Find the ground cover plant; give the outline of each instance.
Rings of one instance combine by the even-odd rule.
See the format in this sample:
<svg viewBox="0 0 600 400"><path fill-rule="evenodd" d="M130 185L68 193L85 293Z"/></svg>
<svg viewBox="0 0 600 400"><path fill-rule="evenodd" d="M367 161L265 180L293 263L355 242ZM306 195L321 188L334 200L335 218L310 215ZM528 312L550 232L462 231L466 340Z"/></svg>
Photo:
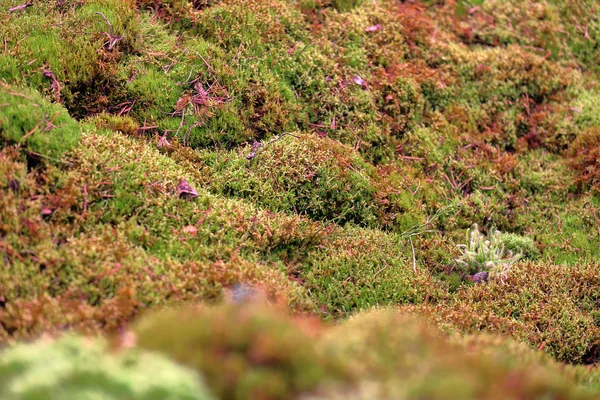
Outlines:
<svg viewBox="0 0 600 400"><path fill-rule="evenodd" d="M600 251L600 7L596 1L552 0L401 1L397 0L0 0L0 397L10 399L98 398L247 399L597 398L600 394L600 279L598 264Z"/></svg>

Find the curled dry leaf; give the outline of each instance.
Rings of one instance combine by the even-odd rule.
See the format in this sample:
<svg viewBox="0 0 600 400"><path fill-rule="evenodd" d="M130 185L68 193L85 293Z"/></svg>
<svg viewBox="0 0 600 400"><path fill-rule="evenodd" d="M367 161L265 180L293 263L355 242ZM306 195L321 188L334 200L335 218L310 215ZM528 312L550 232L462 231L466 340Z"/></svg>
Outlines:
<svg viewBox="0 0 600 400"><path fill-rule="evenodd" d="M42 73L44 77L48 77L51 81L51 87L54 93L56 101L60 103L61 97L61 91L62 89L60 84L54 73L49 69L44 69Z"/></svg>
<svg viewBox="0 0 600 400"><path fill-rule="evenodd" d="M366 81L362 78L359 76L357 75L353 77L352 80L355 84L360 86L362 87L366 87L367 85Z"/></svg>
<svg viewBox="0 0 600 400"><path fill-rule="evenodd" d="M178 192L178 196L183 199L190 200L192 200L198 197L198 194L196 190L190 186L190 185L186 179L181 179L177 187Z"/></svg>
<svg viewBox="0 0 600 400"><path fill-rule="evenodd" d="M167 139L165 133L159 140L157 144L157 147L162 148L170 147L171 145L171 144Z"/></svg>

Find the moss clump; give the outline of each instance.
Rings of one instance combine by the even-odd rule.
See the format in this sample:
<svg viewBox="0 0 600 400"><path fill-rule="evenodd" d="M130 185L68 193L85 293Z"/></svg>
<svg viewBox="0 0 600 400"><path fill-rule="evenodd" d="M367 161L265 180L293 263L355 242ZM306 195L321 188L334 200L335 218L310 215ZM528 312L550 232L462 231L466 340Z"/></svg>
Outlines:
<svg viewBox="0 0 600 400"><path fill-rule="evenodd" d="M141 53L119 64L120 77L127 80L125 88L130 97L137 99L131 110L131 115L149 125L174 132L184 144L194 147L212 146L217 143L230 148L251 140L257 140L272 134L294 129L305 119L296 95L283 75L282 69L295 69L297 64L296 56L290 51L305 34L300 27L301 16L292 5L281 1L264 1L254 2L224 1L202 8L200 12L194 11L188 25L179 39L165 27L148 18L141 19L140 28L146 40L141 44Z"/></svg>
<svg viewBox="0 0 600 400"><path fill-rule="evenodd" d="M543 357L536 352L528 358L523 356L532 351L521 348L518 354L507 352L489 342L480 353L472 351L473 347L444 338L439 331L411 316L391 309L383 309L360 314L350 319L328 333L327 341L342 351L350 359L361 361L353 363L360 379L355 388L346 388L318 398L382 399L387 398L417 399L424 398L436 399L543 398L549 397L572 398L588 398L584 391L577 387L574 382L563 374L558 364L540 361Z"/></svg>
<svg viewBox="0 0 600 400"><path fill-rule="evenodd" d="M58 160L66 152L72 149L78 142L81 130L79 126L69 115L63 107L51 103L36 91L28 89L16 88L0 82L0 100L2 104L0 116L0 136L2 147L15 144L21 145L27 151L31 157Z"/></svg>
<svg viewBox="0 0 600 400"><path fill-rule="evenodd" d="M598 318L597 293L598 272L595 264L585 264L572 267L559 266L545 263L535 263L526 262L513 265L504 284L496 283L466 287L456 292L453 300L446 304L426 308L428 314L434 319L443 323L447 322L459 330L465 332L476 332L480 330L505 333L536 348L543 349L558 360L573 363L595 363L599 354L600 332L597 325Z"/></svg>
<svg viewBox="0 0 600 400"><path fill-rule="evenodd" d="M82 3L78 2L36 2L23 10L11 13L5 11L13 5L11 1L2 2L3 15L8 22L0 26L0 36L5 38L7 51L0 62L0 77L9 83L26 84L52 96L57 102L62 102L75 118L79 118L106 110L127 100L121 88L123 83L117 78L115 64L127 54L133 52L137 45L137 23L132 1L110 1L99 0Z"/></svg>
<svg viewBox="0 0 600 400"><path fill-rule="evenodd" d="M109 130L122 133L126 135L133 136L139 135L138 134L140 126L138 122L129 116L122 116L104 113L101 113L84 121L95 125L98 130Z"/></svg>
<svg viewBox="0 0 600 400"><path fill-rule="evenodd" d="M596 70L598 61L595 46L600 36L600 20L597 16L599 8L595 1L580 1L566 0L542 2L531 4L514 0L483 1L476 12L466 13L462 19L463 31L463 40L469 43L496 46L518 43L523 46L535 46L537 51L554 60L576 61L585 70ZM579 25L582 20L586 21L585 26Z"/></svg>
<svg viewBox="0 0 600 400"><path fill-rule="evenodd" d="M572 168L576 171L577 175L575 182L581 187L589 187L593 188L595 192L600 192L600 171L598 162L600 155L600 126L586 130L581 133L573 143L569 150L569 154L570 158L569 163Z"/></svg>
<svg viewBox="0 0 600 400"><path fill-rule="evenodd" d="M107 344L101 339L94 340L71 336L67 336L54 341L44 339L28 344L22 344L5 349L0 354L0 395L7 400L35 399L46 400L72 400L86 398L117 398L125 400L145 399L196 400L208 400L213 398L197 375L192 372L174 364L161 356L135 350L110 355Z"/></svg>
<svg viewBox="0 0 600 400"><path fill-rule="evenodd" d="M229 154L217 158L212 155L205 161L212 175L210 179L211 185L216 192L225 195L245 198L275 211L293 212L315 220L335 222L342 225L349 222L364 226L377 226L384 216L384 204L376 198L377 189L374 183L376 172L352 149L328 138L321 138L315 135L304 135L297 137L287 137L271 144L257 144L255 150L247 149L249 160L245 157Z"/></svg>
<svg viewBox="0 0 600 400"><path fill-rule="evenodd" d="M342 12L349 11L355 8L361 4L363 0L333 0L333 4L336 9Z"/></svg>
<svg viewBox="0 0 600 400"><path fill-rule="evenodd" d="M538 248L534 244L533 239L523 236L512 233L501 233L500 240L506 249L514 253L521 253L524 259L528 259L533 261L537 260L540 256L540 252Z"/></svg>
<svg viewBox="0 0 600 400"><path fill-rule="evenodd" d="M145 345L158 347L210 375L217 391L227 397L355 396L359 398L490 397L490 389L504 397L577 397L576 382L595 387L599 371L549 362L596 363L600 350L597 283L599 182L597 61L598 7L596 2L567 0L518 2L510 0L428 2L303 0L85 0L36 1L0 0L0 39L0 220L0 341L11 341L63 330L110 332L124 328L144 310L193 303L219 303L240 287L260 287L268 301L327 319L340 319L378 305L411 307L456 333L477 335L451 345L434 330L417 323L391 311L339 322L327 340L296 329L302 323L271 310L227 306L149 317L148 332L160 332L156 340L140 330ZM456 261L464 230L475 222L487 233L494 228L512 234L493 234L494 247L505 250L493 261L513 260L508 251L528 259L505 272L504 284L469 285ZM502 332L527 346L546 351L528 353L478 331ZM332 341L360 330L356 338L332 347ZM470 264L472 275L489 259Z"/></svg>
<svg viewBox="0 0 600 400"><path fill-rule="evenodd" d="M319 331L311 332L311 327L316 321L306 321L306 329L300 329L302 321L295 325L290 318L278 311L264 307L223 305L219 307L203 307L178 311L167 311L141 320L135 327L141 347L166 353L182 364L201 372L205 376L210 387L220 398L243 399L251 398L282 399L312 390L323 381L342 378L345 374L335 353L327 353L315 345L315 336Z"/></svg>
<svg viewBox="0 0 600 400"><path fill-rule="evenodd" d="M377 305L434 303L444 296L444 286L431 277L428 271L412 264L410 243L405 238L368 229L347 228L343 231L338 231L331 234L325 246L311 254L306 264L295 267L294 272L317 301L325 315L344 316L357 309L365 309Z"/></svg>

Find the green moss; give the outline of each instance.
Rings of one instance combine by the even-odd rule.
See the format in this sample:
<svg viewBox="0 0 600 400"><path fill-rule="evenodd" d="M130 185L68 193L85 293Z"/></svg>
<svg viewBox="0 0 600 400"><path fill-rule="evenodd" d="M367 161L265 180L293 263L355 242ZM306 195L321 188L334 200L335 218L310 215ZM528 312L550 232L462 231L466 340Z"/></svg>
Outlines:
<svg viewBox="0 0 600 400"><path fill-rule="evenodd" d="M336 9L342 12L349 11L355 8L361 4L363 0L333 0L333 4Z"/></svg>
<svg viewBox="0 0 600 400"><path fill-rule="evenodd" d="M21 85L30 85L42 92L51 93L55 100L61 102L77 117L82 117L89 113L97 113L123 101L123 93L119 91L120 84L114 75L114 68L111 64L133 50L137 45L137 30L132 1L102 1L98 0L79 5L65 5L66 9L62 10L53 3L38 2L22 11L5 14L10 22L2 25L0 35L5 38L7 53L14 59L9 63L0 63L0 76L3 80ZM10 8L12 1L3 1L2 10ZM112 29L102 16L97 13L101 13L108 19ZM109 34L119 39L112 43ZM60 19L62 23L55 23Z"/></svg>
<svg viewBox="0 0 600 400"><path fill-rule="evenodd" d="M494 46L516 43L526 46L535 46L540 53L547 52L547 57L557 60L575 60L585 69L596 70L597 60L595 52L595 45L600 34L600 24L597 16L598 4L592 1L577 1L567 0L549 1L532 4L510 0L481 2L481 11L463 19L463 23L471 29L471 35L466 35L465 39L472 43L479 43ZM494 24L487 23L490 15L494 15ZM587 21L584 26L579 25L582 20Z"/></svg>
<svg viewBox="0 0 600 400"><path fill-rule="evenodd" d="M427 271L412 263L410 243L394 235L388 235L372 230L352 228L333 234L325 248L312 254L307 265L299 268L299 275L307 288L322 307L326 315L343 316L356 309L364 309L377 305L402 304L419 304L425 302L435 302L443 296L443 287L436 282Z"/></svg>
<svg viewBox="0 0 600 400"><path fill-rule="evenodd" d="M87 121L84 122L94 124L98 130L110 130L122 133L128 135L136 135L140 126L133 118L126 116L121 116L103 113L86 120Z"/></svg>
<svg viewBox="0 0 600 400"><path fill-rule="evenodd" d="M213 398L197 375L177 365L161 356L135 350L116 354L109 354L107 345L103 340L66 336L55 341L44 339L28 344L22 344L3 350L0 354L0 393L4 399L71 399L94 398L144 399L165 399L208 400Z"/></svg>
<svg viewBox="0 0 600 400"><path fill-rule="evenodd" d="M0 136L3 142L3 146L13 144L20 144L34 157L50 158L55 161L72 148L78 143L81 129L77 123L71 118L63 107L51 103L37 92L33 90L17 88L3 84L0 88L0 100L2 104L0 116Z"/></svg>
<svg viewBox="0 0 600 400"><path fill-rule="evenodd" d="M334 141L313 136L302 136L297 138L286 138L258 149L251 161L233 154L210 160L208 165L214 173L211 184L218 193L245 198L274 210L292 212L307 216L315 220L332 221L341 224L352 222L361 225L376 225L378 221L378 205L375 199L375 188L371 182L374 172L356 153ZM253 150L247 149L249 155Z"/></svg>
<svg viewBox="0 0 600 400"><path fill-rule="evenodd" d="M442 398L452 392L462 398L559 396L576 397L576 384L597 387L597 370L551 362L549 357L572 363L594 363L598 356L597 266L598 250L597 58L598 6L592 1L519 2L512 0L457 2L227 0L33 1L30 7L8 10L21 2L0 0L0 38L0 165L0 340L9 341L64 329L111 333L132 321L143 310L190 303L218 303L238 287L260 287L268 301L339 322L327 341L299 330L300 322L267 310L225 306L182 312L193 320L178 324L180 315L170 314L151 327L162 335L166 325L178 327L156 342L144 334L145 345L158 347L210 375L218 392L231 397L284 398L292 396ZM503 284L471 285L456 265L457 245L474 222L487 231L498 227L504 247L535 261L515 264ZM342 321L347 315L379 305L408 305L459 334L477 334L449 344L437 331L389 311ZM362 329L369 333L334 347L338 354L322 353L335 340ZM480 334L480 330L505 333L521 345ZM184 179L198 194L181 198L178 186ZM202 342L198 354L190 351L196 338ZM525 351L525 347L542 349L551 356Z"/></svg>
<svg viewBox="0 0 600 400"><path fill-rule="evenodd" d="M533 239L512 233L501 233L500 240L507 250L511 251L516 254L517 253L523 254L523 258L532 260L536 260L540 257L540 253L538 249L534 245Z"/></svg>

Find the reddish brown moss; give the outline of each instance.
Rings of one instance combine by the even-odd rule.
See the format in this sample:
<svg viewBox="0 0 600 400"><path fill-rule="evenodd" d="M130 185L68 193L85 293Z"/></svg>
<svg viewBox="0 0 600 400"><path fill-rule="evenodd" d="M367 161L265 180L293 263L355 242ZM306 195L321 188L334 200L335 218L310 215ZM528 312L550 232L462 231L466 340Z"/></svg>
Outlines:
<svg viewBox="0 0 600 400"><path fill-rule="evenodd" d="M449 303L423 308L429 317L443 324L448 323L454 328L462 332L476 332L480 331L497 332L507 334L536 348L543 349L558 360L574 363L595 363L600 355L600 307L598 309L600 274L597 264L587 264L570 267L541 263L527 263L518 264L512 267L505 283L491 283L466 287L456 292L454 297Z"/></svg>
<svg viewBox="0 0 600 400"><path fill-rule="evenodd" d="M578 135L569 150L569 165L576 171L577 175L575 181L580 187L592 187L596 192L600 193L600 127L595 127L587 130Z"/></svg>

